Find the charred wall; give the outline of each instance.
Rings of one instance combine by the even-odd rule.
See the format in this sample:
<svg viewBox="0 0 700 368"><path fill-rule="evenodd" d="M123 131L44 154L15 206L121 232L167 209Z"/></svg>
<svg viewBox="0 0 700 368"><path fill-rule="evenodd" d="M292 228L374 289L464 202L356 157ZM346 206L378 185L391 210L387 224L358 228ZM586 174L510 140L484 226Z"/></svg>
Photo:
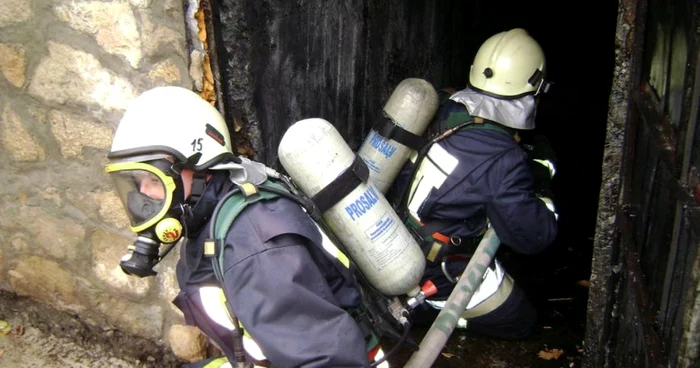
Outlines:
<svg viewBox="0 0 700 368"><path fill-rule="evenodd" d="M302 118L321 117L333 123L353 150L358 147L395 86L404 78L417 77L427 79L437 88L449 86L460 88L465 85L472 57L481 43L495 33L517 27L526 28L541 44L546 54L548 74L554 85L552 92L541 99L536 132L549 136L558 155L558 172L554 185L561 226L559 245L548 253L550 257L566 258L579 266L570 268L573 278L586 279L589 272L600 185L608 106L615 56L616 2L605 5L578 5L575 11L562 11L558 3L547 1L534 4L515 1L487 2L437 1L292 1L211 0L215 17L221 81L227 118L233 129L237 151L279 169L276 148L287 127ZM541 258L545 268L552 263Z"/></svg>
<svg viewBox="0 0 700 368"><path fill-rule="evenodd" d="M406 77L421 77L439 85L453 77L463 83L466 69L461 63L470 51L458 35L451 32L459 22L458 14L463 13L465 5L447 2L389 1L385 2L355 1L300 1L290 2L235 0L222 0L215 3L220 21L220 52L223 87L229 120L242 126L238 139L240 152L249 154L270 165L276 165L277 146L286 128L298 120L311 117L322 117L337 126L352 148L357 148L376 115L396 84Z"/></svg>

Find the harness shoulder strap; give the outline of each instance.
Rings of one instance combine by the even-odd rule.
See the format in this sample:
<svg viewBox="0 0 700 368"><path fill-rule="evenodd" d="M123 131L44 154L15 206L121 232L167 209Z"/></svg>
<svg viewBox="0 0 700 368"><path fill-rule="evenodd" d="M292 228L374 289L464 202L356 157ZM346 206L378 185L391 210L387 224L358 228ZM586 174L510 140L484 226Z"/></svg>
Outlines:
<svg viewBox="0 0 700 368"><path fill-rule="evenodd" d="M246 356L243 339L247 332L242 328L226 295L223 286L223 275L222 271L223 261L223 243L229 229L239 214L250 204L279 197L279 194L269 191L270 187L286 190L283 186L268 180L262 184L257 186L250 183L240 185L220 202L214 212L209 236L214 239L207 239L204 244L204 250L205 256L211 259L212 264L216 278L221 284L221 293L222 301L226 308L227 314L233 325L232 338L237 364L245 364Z"/></svg>
<svg viewBox="0 0 700 368"><path fill-rule="evenodd" d="M441 124L443 131L457 127L461 124L472 121L473 117L466 111L460 112L452 112L445 121Z"/></svg>
<svg viewBox="0 0 700 368"><path fill-rule="evenodd" d="M238 215L249 205L260 201L272 199L279 197L279 195L268 190L266 190L268 186L279 189L286 190L284 187L277 183L269 181L264 182L266 183L256 186L249 183L245 183L240 186L241 191L233 196L227 198L217 213L217 217L213 221L215 240L224 240L228 231Z"/></svg>
<svg viewBox="0 0 700 368"><path fill-rule="evenodd" d="M258 202L277 198L283 195L271 191L270 188L276 191L281 190L291 195L288 189L278 183L269 180L258 186L247 183L239 186L239 191L223 200L224 201L215 213L215 217L212 222L213 229L212 230L216 243L216 247L212 244L212 248L222 249L223 242L230 228L238 215L249 205ZM376 349L379 345L379 339L374 330L372 323L368 318L365 307L363 304L348 311L353 317L358 324L365 338L367 353L376 353ZM332 262L339 270L342 277L348 278L352 277L347 273L350 272L349 263L344 270L338 262ZM216 249L209 250L218 253L218 263L215 267L215 269L218 265L219 273L223 265L223 251L216 252ZM232 313L229 309L229 317L233 317ZM231 306L226 303L228 310Z"/></svg>

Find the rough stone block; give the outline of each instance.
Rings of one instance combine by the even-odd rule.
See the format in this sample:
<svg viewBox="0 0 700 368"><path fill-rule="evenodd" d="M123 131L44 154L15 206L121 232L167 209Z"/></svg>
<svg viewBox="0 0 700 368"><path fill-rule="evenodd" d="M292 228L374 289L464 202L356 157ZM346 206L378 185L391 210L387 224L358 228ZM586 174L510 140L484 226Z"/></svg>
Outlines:
<svg viewBox="0 0 700 368"><path fill-rule="evenodd" d="M148 304L132 302L122 297L101 292L91 289L86 289L82 291L90 310L95 310L105 317L107 323L121 330L155 340L162 338L163 328L163 308L155 301Z"/></svg>
<svg viewBox="0 0 700 368"><path fill-rule="evenodd" d="M0 43L0 68L5 78L16 87L22 87L25 82L26 59L24 46L17 44L8 44Z"/></svg>
<svg viewBox="0 0 700 368"><path fill-rule="evenodd" d="M107 110L125 109L136 96L133 86L128 80L103 67L95 56L62 44L51 41L47 43L49 53L39 63L29 84L29 93L33 95L55 103L94 107L98 106Z"/></svg>
<svg viewBox="0 0 700 368"><path fill-rule="evenodd" d="M78 259L78 250L80 245L84 240L85 234L85 230L81 224L66 216L56 215L49 212L43 208L39 207L21 206L17 216L3 220L0 225L14 229L20 229L31 236L33 245L27 250L33 253L38 253L45 254L57 259L61 259L72 261Z"/></svg>
<svg viewBox="0 0 700 368"><path fill-rule="evenodd" d="M19 116L13 109L8 106L4 109L0 123L0 128L2 140L2 149L8 153L15 161L25 162L32 161L43 161L45 158L45 152L36 139L29 131L25 129Z"/></svg>
<svg viewBox="0 0 700 368"><path fill-rule="evenodd" d="M173 352L177 357L189 362L192 362L204 359L206 356L206 351L208 344L208 338L196 327L176 324L170 327L167 338Z"/></svg>
<svg viewBox="0 0 700 368"><path fill-rule="evenodd" d="M130 0L130 3L134 6L138 8L142 8L145 9L149 8L151 4L151 0Z"/></svg>
<svg viewBox="0 0 700 368"><path fill-rule="evenodd" d="M194 82L196 90L202 90L204 83L204 72L202 67L203 59L203 55L201 51L197 50L193 50L190 54L190 63L189 72L190 76Z"/></svg>
<svg viewBox="0 0 700 368"><path fill-rule="evenodd" d="M151 287L154 278L140 278L136 276L131 276L124 273L119 266L120 258L127 252L127 248L132 242L132 240L98 229L92 234L92 263L93 271L98 278L111 287L119 290L120 292L138 297L142 297L147 294Z"/></svg>
<svg viewBox="0 0 700 368"><path fill-rule="evenodd" d="M31 0L0 0L0 27L4 27L10 25L26 21L31 16Z"/></svg>
<svg viewBox="0 0 700 368"><path fill-rule="evenodd" d="M182 312L172 302L180 291L176 275L176 264L180 257L180 250L183 243L178 243L166 258L155 268L158 273L157 279L160 285L160 298L166 302L168 302L172 310L180 317L184 316Z"/></svg>
<svg viewBox="0 0 700 368"><path fill-rule="evenodd" d="M0 289L2 289L3 285L6 281L5 270L5 257L4 250L7 246L8 241L6 239L2 239L1 241L0 239Z"/></svg>
<svg viewBox="0 0 700 368"><path fill-rule="evenodd" d="M99 191L91 194L93 202L98 204L99 208L98 212L101 218L109 224L121 229L125 229L128 228L129 220L126 214L121 201L114 191L110 190L105 190L103 191Z"/></svg>
<svg viewBox="0 0 700 368"><path fill-rule="evenodd" d="M181 79L181 74L179 68L170 60L165 60L153 66L153 67L149 73L149 78L156 81L160 80L164 81L168 85L173 84L177 84Z"/></svg>
<svg viewBox="0 0 700 368"><path fill-rule="evenodd" d="M124 2L73 1L53 8L57 17L74 29L94 36L98 44L108 53L124 57L135 69L142 59L141 46L141 39L139 34L136 20L129 4Z"/></svg>
<svg viewBox="0 0 700 368"><path fill-rule="evenodd" d="M72 275L68 269L55 261L35 256L30 257L19 260L12 266L8 273L8 279L11 289L19 295L31 297L45 302L61 310L66 310L78 312L84 309L79 304L76 278Z"/></svg>
<svg viewBox="0 0 700 368"><path fill-rule="evenodd" d="M80 156L84 147L91 147L105 149L109 149L112 141L113 130L107 127L86 119L60 111L55 110L50 113L50 121L51 129L56 139L60 146L61 152L64 158L74 158Z"/></svg>
<svg viewBox="0 0 700 368"><path fill-rule="evenodd" d="M153 56L157 54L161 48L166 46L175 47L174 51L183 59L187 56L185 37L184 23L173 24L175 30L155 23L148 18L144 18L142 25L142 41L144 53L149 56Z"/></svg>

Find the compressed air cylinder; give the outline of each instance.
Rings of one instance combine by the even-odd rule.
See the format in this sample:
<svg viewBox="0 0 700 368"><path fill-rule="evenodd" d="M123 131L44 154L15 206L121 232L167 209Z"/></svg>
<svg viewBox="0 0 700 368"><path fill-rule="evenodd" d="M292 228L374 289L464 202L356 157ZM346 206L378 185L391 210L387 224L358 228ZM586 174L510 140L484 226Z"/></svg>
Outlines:
<svg viewBox="0 0 700 368"><path fill-rule="evenodd" d="M388 119L399 127L418 136L422 135L433 117L438 107L438 96L436 91L430 83L422 79L414 78L409 78L402 81L395 89L383 108L384 118ZM382 193L386 193L400 171L413 149L393 139L389 139L379 134L376 130L372 128L358 151L358 155L365 161L370 169L370 180Z"/></svg>
<svg viewBox="0 0 700 368"><path fill-rule="evenodd" d="M339 240L370 283L385 295L413 294L418 291L418 287L425 265L425 258L420 248L383 195L374 185L361 182L358 186L323 213L323 219ZM332 182L352 164L355 156L334 126L324 119L314 118L298 121L287 130L278 147L278 154L281 164L305 195L312 197Z"/></svg>

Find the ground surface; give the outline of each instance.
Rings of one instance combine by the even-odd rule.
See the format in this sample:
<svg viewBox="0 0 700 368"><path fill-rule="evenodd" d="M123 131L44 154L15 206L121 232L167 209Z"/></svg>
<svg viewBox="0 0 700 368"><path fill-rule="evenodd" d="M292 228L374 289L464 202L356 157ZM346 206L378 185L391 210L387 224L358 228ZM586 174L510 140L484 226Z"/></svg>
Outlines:
<svg viewBox="0 0 700 368"><path fill-rule="evenodd" d="M538 308L540 319L532 336L522 341L504 341L477 336L463 330L455 331L433 367L439 368L468 367L580 367L587 295L586 280L586 266L591 257L580 253L575 247L557 248L543 255L525 257L503 252L499 257L517 282L524 288ZM7 321L13 330L4 337L0 332L0 367L88 368L99 367L133 368L152 367L177 367L181 364L164 348L136 338L122 335L115 331L101 331L87 326L74 316L56 312L25 299L0 291L0 321ZM401 367L411 356L412 350L404 345L391 361L393 367ZM419 343L427 328L413 328L412 338Z"/></svg>
<svg viewBox="0 0 700 368"><path fill-rule="evenodd" d="M587 265L590 261L590 257L579 249L588 249L585 244L578 246L555 247L545 253L535 256L523 256L504 251L499 251L499 258L512 276L526 291L538 309L539 319L534 331L529 338L519 341L506 341L474 335L465 330L455 330L448 343L435 363L435 368L478 367L506 367L510 368L529 367L538 368L581 367L587 296ZM413 351L404 347L397 358L392 360L394 366L401 367L410 357ZM418 342L428 329L415 329L413 334L414 340Z"/></svg>
<svg viewBox="0 0 700 368"><path fill-rule="evenodd" d="M13 333L0 338L0 351L2 355L0 359L0 367L35 367L56 368L60 367L83 368L104 367L127 368L138 367L134 363L115 357L97 346L89 349L79 345L67 338L59 338L41 331L26 324L20 318L11 318L9 322L16 328L20 326L25 326L22 334Z"/></svg>
<svg viewBox="0 0 700 368"><path fill-rule="evenodd" d="M75 316L62 312L58 312L42 304L0 290L0 323L7 322L10 328L9 334L0 327L0 368L11 368L37 367L46 368L95 368L100 367L135 368L178 367L177 361L167 349L140 338L126 335L117 331L107 331L88 326Z"/></svg>

